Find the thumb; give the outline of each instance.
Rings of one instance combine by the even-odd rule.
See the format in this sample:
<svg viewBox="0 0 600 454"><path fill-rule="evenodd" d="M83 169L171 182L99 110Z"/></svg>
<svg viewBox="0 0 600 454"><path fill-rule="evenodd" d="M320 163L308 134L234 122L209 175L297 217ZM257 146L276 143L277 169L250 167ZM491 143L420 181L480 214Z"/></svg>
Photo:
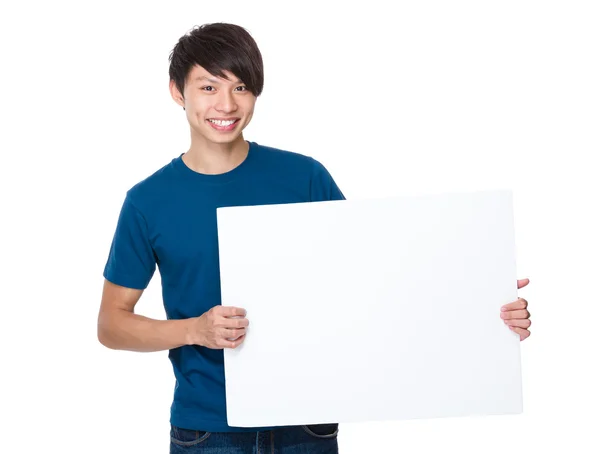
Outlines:
<svg viewBox="0 0 600 454"><path fill-rule="evenodd" d="M521 279L517 280L517 288L519 289L524 287L529 284L530 280L527 278L523 279Z"/></svg>

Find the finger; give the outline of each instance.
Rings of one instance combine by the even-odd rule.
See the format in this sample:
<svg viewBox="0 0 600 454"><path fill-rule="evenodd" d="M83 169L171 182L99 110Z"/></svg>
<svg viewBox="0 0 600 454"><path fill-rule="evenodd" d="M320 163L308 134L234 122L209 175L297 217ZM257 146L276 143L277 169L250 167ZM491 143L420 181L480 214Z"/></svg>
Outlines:
<svg viewBox="0 0 600 454"><path fill-rule="evenodd" d="M510 326L518 327L528 329L531 325L531 320L527 319L510 319L508 320L504 320L504 323Z"/></svg>
<svg viewBox="0 0 600 454"><path fill-rule="evenodd" d="M222 348L229 348L233 349L237 347L244 341L246 335L242 335L242 336L235 340L236 341L231 341L223 339L219 342L219 346Z"/></svg>
<svg viewBox="0 0 600 454"><path fill-rule="evenodd" d="M219 325L225 328L233 329L238 328L247 328L250 323L250 321L246 318L224 318Z"/></svg>
<svg viewBox="0 0 600 454"><path fill-rule="evenodd" d="M519 299L515 301L505 305L501 307L501 311L506 311L518 309L524 309L528 307L528 301L523 298L519 298Z"/></svg>
<svg viewBox="0 0 600 454"><path fill-rule="evenodd" d="M529 311L525 310L513 310L511 311L501 312L501 318L504 319L525 319L530 317L530 315Z"/></svg>
<svg viewBox="0 0 600 454"><path fill-rule="evenodd" d="M249 320L245 318L219 318L215 323L215 327L225 329L234 329L245 328L249 326Z"/></svg>
<svg viewBox="0 0 600 454"><path fill-rule="evenodd" d="M227 306L220 306L219 315L223 316L224 317L234 317L238 316L241 317L245 317L246 315L246 310L242 308Z"/></svg>
<svg viewBox="0 0 600 454"><path fill-rule="evenodd" d="M523 279L521 279L517 280L517 288L519 289L524 287L529 284L530 280L527 278Z"/></svg>
<svg viewBox="0 0 600 454"><path fill-rule="evenodd" d="M246 318L222 318L214 325L221 328L232 329L245 328L249 326L249 320Z"/></svg>
<svg viewBox="0 0 600 454"><path fill-rule="evenodd" d="M522 341L529 337L531 333L528 330L517 327L509 327L509 328L520 336L520 340Z"/></svg>
<svg viewBox="0 0 600 454"><path fill-rule="evenodd" d="M241 336L247 333L245 328L241 328L239 329L223 329L221 334L224 339L232 341L237 339Z"/></svg>

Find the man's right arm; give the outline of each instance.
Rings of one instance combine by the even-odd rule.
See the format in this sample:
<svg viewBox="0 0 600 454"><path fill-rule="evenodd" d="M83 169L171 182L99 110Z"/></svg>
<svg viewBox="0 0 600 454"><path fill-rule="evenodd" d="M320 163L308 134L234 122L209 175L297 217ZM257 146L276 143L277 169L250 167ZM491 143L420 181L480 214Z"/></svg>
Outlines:
<svg viewBox="0 0 600 454"><path fill-rule="evenodd" d="M148 352L167 350L194 343L190 335L191 319L175 320L157 320L142 316L134 313L134 308L144 291L142 290L119 286L105 279L98 321L98 339L105 346L112 349Z"/></svg>
<svg viewBox="0 0 600 454"><path fill-rule="evenodd" d="M141 297L143 290L119 286L105 279L100 310L98 318L98 339L105 346L112 349L142 352L153 352L177 348L186 345L201 345L210 348L235 348L243 342L248 322L243 309L229 307L217 306L199 317L177 320L156 320L134 313L134 308Z"/></svg>

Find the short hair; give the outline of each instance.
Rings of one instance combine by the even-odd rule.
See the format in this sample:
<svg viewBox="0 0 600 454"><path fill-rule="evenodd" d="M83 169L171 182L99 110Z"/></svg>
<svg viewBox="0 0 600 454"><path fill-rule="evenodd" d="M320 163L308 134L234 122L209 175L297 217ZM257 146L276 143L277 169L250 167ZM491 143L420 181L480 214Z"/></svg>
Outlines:
<svg viewBox="0 0 600 454"><path fill-rule="evenodd" d="M262 56L255 41L246 29L237 25L225 23L214 23L197 26L180 38L169 56L170 63L169 72L170 79L174 81L182 96L187 77L196 64L202 67L214 76L226 78L225 70L234 74L245 84L248 90L258 97L262 92L264 81Z"/></svg>

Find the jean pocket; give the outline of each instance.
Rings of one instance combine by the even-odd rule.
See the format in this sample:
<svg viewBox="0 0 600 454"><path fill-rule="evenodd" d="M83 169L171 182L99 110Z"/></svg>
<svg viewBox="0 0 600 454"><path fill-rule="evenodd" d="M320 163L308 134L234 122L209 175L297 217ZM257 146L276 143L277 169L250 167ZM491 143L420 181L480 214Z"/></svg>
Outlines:
<svg viewBox="0 0 600 454"><path fill-rule="evenodd" d="M170 437L172 442L178 445L183 446L194 446L203 442L212 434L210 432L194 430L186 429L171 425L171 430Z"/></svg>
<svg viewBox="0 0 600 454"><path fill-rule="evenodd" d="M336 422L335 424L327 424L307 425L303 425L302 427L304 431L313 437L321 439L331 439L337 437L339 430L339 426Z"/></svg>

